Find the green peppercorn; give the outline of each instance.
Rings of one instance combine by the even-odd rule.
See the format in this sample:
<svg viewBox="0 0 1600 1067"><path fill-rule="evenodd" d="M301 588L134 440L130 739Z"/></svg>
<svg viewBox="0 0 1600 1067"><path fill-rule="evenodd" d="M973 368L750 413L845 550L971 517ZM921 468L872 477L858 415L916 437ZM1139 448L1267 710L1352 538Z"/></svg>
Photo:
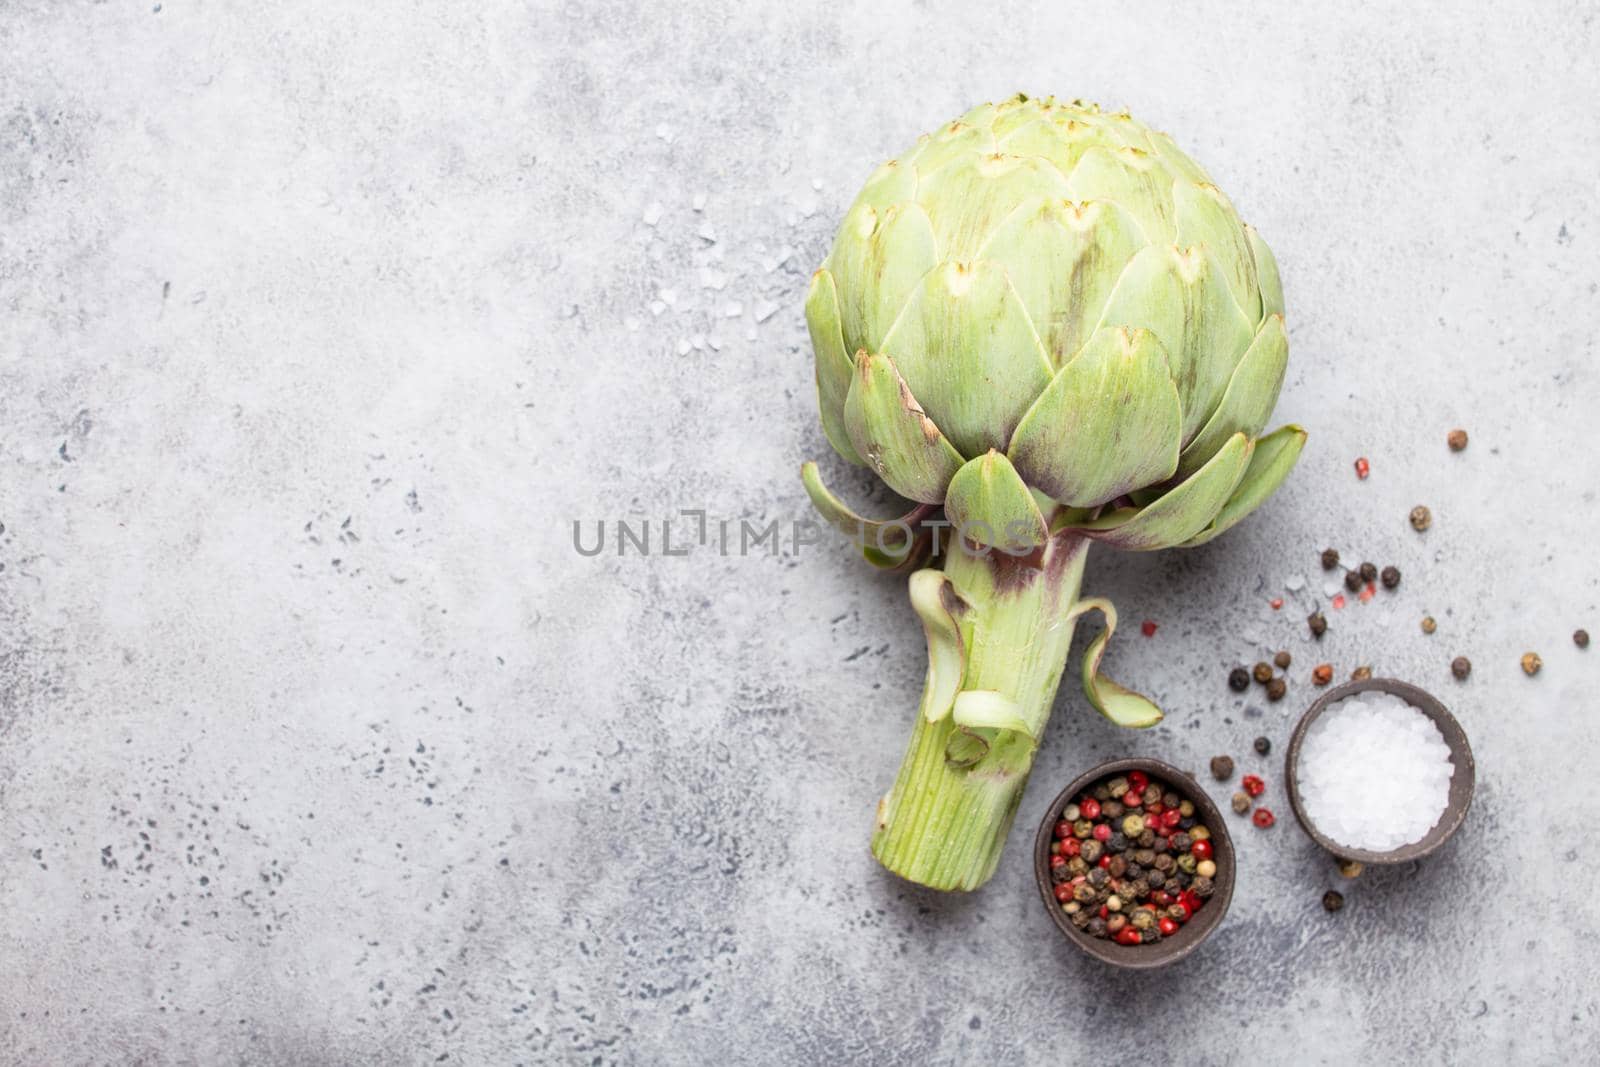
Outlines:
<svg viewBox="0 0 1600 1067"><path fill-rule="evenodd" d="M1219 781L1225 781L1232 776L1234 768L1233 760L1229 756L1219 755L1211 759L1210 768L1212 775Z"/></svg>
<svg viewBox="0 0 1600 1067"><path fill-rule="evenodd" d="M1471 664L1469 659L1464 656L1458 656L1451 662L1451 671L1455 678L1459 680L1464 680L1470 675L1471 669Z"/></svg>
<svg viewBox="0 0 1600 1067"><path fill-rule="evenodd" d="M1323 906L1327 912L1332 913L1339 911L1344 905L1344 899L1342 894L1335 890L1329 890L1323 895L1322 902Z"/></svg>
<svg viewBox="0 0 1600 1067"><path fill-rule="evenodd" d="M1088 869L1088 863L1079 856L1075 856L1070 858L1064 868L1070 875L1084 874Z"/></svg>
<svg viewBox="0 0 1600 1067"><path fill-rule="evenodd" d="M1273 670L1270 664L1263 662L1257 662L1253 668L1252 673L1254 680L1260 684L1265 684L1270 681L1273 675Z"/></svg>
<svg viewBox="0 0 1600 1067"><path fill-rule="evenodd" d="M1110 798L1110 792L1107 784L1103 783L1093 789L1093 795L1096 800L1103 802Z"/></svg>
<svg viewBox="0 0 1600 1067"><path fill-rule="evenodd" d="M1145 819L1140 814L1128 814L1123 819L1121 824L1123 833L1129 836L1136 836L1143 832L1145 825Z"/></svg>
<svg viewBox="0 0 1600 1067"><path fill-rule="evenodd" d="M1081 818L1074 822L1072 827L1074 836L1080 839L1087 839L1092 833L1093 827L1093 823L1086 819Z"/></svg>
<svg viewBox="0 0 1600 1067"><path fill-rule="evenodd" d="M1150 909L1140 908L1133 911L1128 920L1130 925L1141 931L1152 929L1156 926L1156 919L1154 914Z"/></svg>
<svg viewBox="0 0 1600 1067"><path fill-rule="evenodd" d="M1197 861L1192 852L1179 856L1176 861L1178 866L1184 873L1193 874L1195 871Z"/></svg>
<svg viewBox="0 0 1600 1067"><path fill-rule="evenodd" d="M1104 852L1104 844L1098 840L1092 837L1083 841L1080 854L1087 864L1095 864Z"/></svg>
<svg viewBox="0 0 1600 1067"><path fill-rule="evenodd" d="M1195 815L1195 805L1189 799L1184 799L1179 802L1178 808L1181 818L1189 818Z"/></svg>
<svg viewBox="0 0 1600 1067"><path fill-rule="evenodd" d="M1397 567L1390 565L1383 568L1380 575L1381 581L1384 587L1391 590L1395 588L1400 584L1401 576L1400 572Z"/></svg>
<svg viewBox="0 0 1600 1067"><path fill-rule="evenodd" d="M1270 739L1264 736L1259 736L1253 741L1253 746L1256 752L1261 755L1266 755L1270 752L1271 746Z"/></svg>
<svg viewBox="0 0 1600 1067"><path fill-rule="evenodd" d="M1073 899L1080 903L1088 903L1094 900L1095 896L1095 889L1086 881L1077 885L1073 892Z"/></svg>
<svg viewBox="0 0 1600 1067"><path fill-rule="evenodd" d="M1191 837L1195 840L1206 840L1210 839L1212 835L1208 828L1201 826L1196 826L1190 831Z"/></svg>
<svg viewBox="0 0 1600 1067"><path fill-rule="evenodd" d="M1244 667L1236 667L1230 671L1228 678L1229 687L1236 692L1241 692L1247 689L1250 682L1250 673Z"/></svg>
<svg viewBox="0 0 1600 1067"><path fill-rule="evenodd" d="M1107 785L1109 793L1112 798L1121 798L1128 792L1129 784L1127 777L1118 776L1110 780Z"/></svg>
<svg viewBox="0 0 1600 1067"><path fill-rule="evenodd" d="M1318 611L1312 613L1307 620L1309 629L1314 638L1321 638L1327 629L1327 621L1322 612Z"/></svg>
<svg viewBox="0 0 1600 1067"><path fill-rule="evenodd" d="M1378 576L1378 569L1374 563L1369 561L1360 563L1359 572L1362 582L1372 582L1376 580Z"/></svg>
<svg viewBox="0 0 1600 1067"><path fill-rule="evenodd" d="M1350 570L1345 573L1344 583L1347 590L1351 592L1358 592L1361 588L1363 583L1361 575L1358 570Z"/></svg>
<svg viewBox="0 0 1600 1067"><path fill-rule="evenodd" d="M1276 702L1282 699L1286 694L1286 683L1282 677L1272 679L1267 687L1267 698L1269 701Z"/></svg>
<svg viewBox="0 0 1600 1067"><path fill-rule="evenodd" d="M1323 550L1321 554L1321 563L1324 570L1333 570L1339 566L1340 556L1337 550L1331 547Z"/></svg>
<svg viewBox="0 0 1600 1067"><path fill-rule="evenodd" d="M1231 802L1232 808L1235 813L1242 814L1249 810L1252 802L1250 797L1245 792L1236 792L1232 795Z"/></svg>

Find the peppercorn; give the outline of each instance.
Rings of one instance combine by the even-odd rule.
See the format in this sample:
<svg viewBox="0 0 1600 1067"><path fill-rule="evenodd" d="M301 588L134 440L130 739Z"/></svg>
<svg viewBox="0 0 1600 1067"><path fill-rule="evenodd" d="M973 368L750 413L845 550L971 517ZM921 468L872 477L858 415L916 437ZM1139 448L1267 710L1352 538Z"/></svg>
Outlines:
<svg viewBox="0 0 1600 1067"><path fill-rule="evenodd" d="M1089 838L1093 830L1094 824L1085 818L1081 818L1073 824L1072 830L1075 837L1079 839L1085 839Z"/></svg>
<svg viewBox="0 0 1600 1067"><path fill-rule="evenodd" d="M1208 898L1213 894L1215 887L1214 878L1203 876L1196 876L1192 883L1191 889L1194 894L1202 899Z"/></svg>
<svg viewBox="0 0 1600 1067"><path fill-rule="evenodd" d="M1153 891L1161 888L1166 883L1166 874L1158 868L1145 873L1144 879Z"/></svg>
<svg viewBox="0 0 1600 1067"><path fill-rule="evenodd" d="M1196 860L1203 860L1212 858L1213 854L1213 847L1209 840L1194 841L1191 847L1191 852Z"/></svg>
<svg viewBox="0 0 1600 1067"><path fill-rule="evenodd" d="M1106 885L1110 877L1106 869L1097 866L1088 871L1086 877L1087 883L1096 889L1100 889Z"/></svg>
<svg viewBox="0 0 1600 1067"><path fill-rule="evenodd" d="M1536 675L1540 670L1542 666L1542 661L1538 654L1534 652L1527 652L1522 656L1520 661L1523 672L1530 677Z"/></svg>
<svg viewBox="0 0 1600 1067"><path fill-rule="evenodd" d="M1179 923L1185 922L1190 916L1188 909L1179 903L1173 903L1166 907L1163 913L1166 917Z"/></svg>
<svg viewBox="0 0 1600 1067"><path fill-rule="evenodd" d="M1130 883L1137 880L1144 874L1145 867L1136 862L1128 864L1124 877L1125 882Z"/></svg>
<svg viewBox="0 0 1600 1067"><path fill-rule="evenodd" d="M1290 653L1286 650L1281 650L1274 655L1274 665L1281 669L1286 669L1290 666L1292 659Z"/></svg>
<svg viewBox="0 0 1600 1067"><path fill-rule="evenodd" d="M1085 932L1098 939L1105 939L1108 935L1108 921L1096 915L1091 918L1085 928Z"/></svg>
<svg viewBox="0 0 1600 1067"><path fill-rule="evenodd" d="M1464 680L1470 675L1471 669L1471 662L1466 656L1458 656L1451 662L1451 671L1455 678L1459 680Z"/></svg>
<svg viewBox="0 0 1600 1067"><path fill-rule="evenodd" d="M1175 863L1173 856L1169 853L1163 852L1155 857L1152 865L1154 870L1165 874L1171 871ZM1175 842L1170 846L1174 849L1179 847Z"/></svg>
<svg viewBox="0 0 1600 1067"><path fill-rule="evenodd" d="M1584 629L1580 629L1574 630L1573 637L1574 644L1580 649L1586 649L1589 645L1590 640L1588 632Z"/></svg>
<svg viewBox="0 0 1600 1067"><path fill-rule="evenodd" d="M1081 929L1086 929L1093 917L1092 912L1085 910L1081 910L1071 915L1070 920L1075 927Z"/></svg>
<svg viewBox="0 0 1600 1067"><path fill-rule="evenodd" d="M1145 805L1151 805L1157 803L1161 798L1162 794L1162 790L1160 786L1152 783L1147 785L1142 792L1142 798Z"/></svg>
<svg viewBox="0 0 1600 1067"><path fill-rule="evenodd" d="M1431 635L1437 630L1437 624L1434 618L1430 615L1425 615L1421 622L1422 633Z"/></svg>
<svg viewBox="0 0 1600 1067"><path fill-rule="evenodd" d="M1271 665L1265 662L1257 662L1254 667L1252 673L1254 679L1257 683L1265 685L1273 678L1273 671Z"/></svg>
<svg viewBox="0 0 1600 1067"><path fill-rule="evenodd" d="M1156 925L1154 913L1147 909L1140 908L1133 911L1129 918L1129 923L1133 928L1141 931L1151 929Z"/></svg>
<svg viewBox="0 0 1600 1067"><path fill-rule="evenodd" d="M1371 678L1372 674L1372 667L1363 665L1356 668L1352 671L1351 678L1352 681L1363 681Z"/></svg>
<svg viewBox="0 0 1600 1067"><path fill-rule="evenodd" d="M1267 690L1267 697L1269 701L1276 702L1282 699L1286 693L1286 683L1281 677L1279 678L1274 678L1268 683Z"/></svg>
<svg viewBox="0 0 1600 1067"><path fill-rule="evenodd" d="M1235 792L1232 796L1231 800L1233 811L1238 814L1242 814L1248 811L1251 805L1251 798L1246 794L1242 792Z"/></svg>
<svg viewBox="0 0 1600 1067"><path fill-rule="evenodd" d="M1241 781L1241 788L1253 798L1261 795L1265 789L1265 781L1257 775L1245 775Z"/></svg>
<svg viewBox="0 0 1600 1067"><path fill-rule="evenodd" d="M1164 936L1170 936L1176 933L1179 928L1177 922L1170 917L1162 916L1158 922L1158 931Z"/></svg>
<svg viewBox="0 0 1600 1067"><path fill-rule="evenodd" d="M1113 855L1106 869L1110 877L1121 879L1127 868L1127 858L1123 855Z"/></svg>
<svg viewBox="0 0 1600 1067"><path fill-rule="evenodd" d="M1112 798L1119 798L1126 794L1129 788L1129 784L1127 778L1119 776L1114 778L1107 784L1108 792Z"/></svg>
<svg viewBox="0 0 1600 1067"><path fill-rule="evenodd" d="M1128 884L1126 892L1137 900L1142 900L1150 894L1150 886L1145 877L1141 877Z"/></svg>
<svg viewBox="0 0 1600 1067"><path fill-rule="evenodd" d="M1211 834L1209 830L1203 826L1197 826L1191 830L1191 837L1196 841L1210 840Z"/></svg>
<svg viewBox="0 0 1600 1067"><path fill-rule="evenodd" d="M1095 899L1095 889L1085 881L1076 885L1072 891L1072 899L1080 903L1087 903Z"/></svg>
<svg viewBox="0 0 1600 1067"><path fill-rule="evenodd" d="M1081 816L1081 812L1078 804L1069 804L1063 810L1061 816L1062 820L1069 823L1075 823Z"/></svg>
<svg viewBox="0 0 1600 1067"><path fill-rule="evenodd" d="M1097 801L1103 801L1110 798L1110 794L1108 786L1102 783L1093 790L1093 798Z"/></svg>
<svg viewBox="0 0 1600 1067"><path fill-rule="evenodd" d="M1070 915L1078 914L1082 912L1084 907L1075 900L1069 900L1063 904L1063 911Z"/></svg>
<svg viewBox="0 0 1600 1067"><path fill-rule="evenodd" d="M1210 762L1210 771L1218 781L1225 781L1231 777L1234 767L1232 758L1223 754L1212 758Z"/></svg>
<svg viewBox="0 0 1600 1067"><path fill-rule="evenodd" d="M1256 827L1264 829L1269 828L1275 824L1275 816L1269 808L1264 807L1260 807L1252 814L1252 822Z"/></svg>
<svg viewBox="0 0 1600 1067"><path fill-rule="evenodd" d="M1140 845L1146 848L1150 848L1154 845L1156 837L1155 833L1151 829L1147 828L1138 836L1137 840Z"/></svg>
<svg viewBox="0 0 1600 1067"><path fill-rule="evenodd" d="M1115 935L1124 929L1127 924L1127 917L1119 913L1112 913L1105 917L1108 933Z"/></svg>
<svg viewBox="0 0 1600 1067"><path fill-rule="evenodd" d="M1197 860L1192 851L1182 855L1177 858L1176 862L1180 870L1188 874L1194 874L1196 870Z"/></svg>
<svg viewBox="0 0 1600 1067"><path fill-rule="evenodd" d="M1129 814L1122 820L1122 832L1128 836L1136 836L1143 832L1145 825L1145 819L1139 814Z"/></svg>
<svg viewBox="0 0 1600 1067"><path fill-rule="evenodd" d="M1228 684L1231 689L1237 692L1242 692L1248 688L1251 678L1249 671L1242 667L1236 667L1230 671L1228 678Z"/></svg>
<svg viewBox="0 0 1600 1067"><path fill-rule="evenodd" d="M1271 746L1270 740L1264 736L1258 736L1253 743L1254 750L1261 755L1266 755L1270 752Z"/></svg>
<svg viewBox="0 0 1600 1067"><path fill-rule="evenodd" d="M1330 913L1334 913L1340 910L1344 904L1344 899L1342 894L1335 890L1329 890L1323 895L1322 904L1325 910Z"/></svg>
<svg viewBox="0 0 1600 1067"><path fill-rule="evenodd" d="M1130 877L1137 877L1140 872L1139 868L1151 866L1155 860L1155 852L1149 848L1141 848L1132 853L1132 866L1130 866Z"/></svg>
<svg viewBox="0 0 1600 1067"><path fill-rule="evenodd" d="M1080 805L1080 815L1083 820L1093 820L1099 818L1101 814L1101 810L1100 803L1095 799L1086 798Z"/></svg>
<svg viewBox="0 0 1600 1067"><path fill-rule="evenodd" d="M1353 879L1360 876L1364 870L1364 864L1360 861L1349 859L1343 859L1338 862L1338 868L1342 876L1348 879Z"/></svg>
<svg viewBox="0 0 1600 1067"><path fill-rule="evenodd" d="M1371 582L1377 579L1378 573L1376 565L1370 562L1361 562L1359 569L1359 573L1360 577L1363 582Z"/></svg>
<svg viewBox="0 0 1600 1067"><path fill-rule="evenodd" d="M1086 861L1079 856L1074 856L1069 859L1064 870L1070 876L1075 876L1086 873L1089 867Z"/></svg>
<svg viewBox="0 0 1600 1067"><path fill-rule="evenodd" d="M1194 804L1189 799L1181 799L1178 805L1178 811L1181 818L1188 818L1193 816L1195 812Z"/></svg>
<svg viewBox="0 0 1600 1067"><path fill-rule="evenodd" d="M1370 472L1370 463L1366 457L1358 457L1354 463L1355 471L1359 479L1363 480L1367 478Z"/></svg>
<svg viewBox="0 0 1600 1067"><path fill-rule="evenodd" d="M1159 800L1165 809L1175 809L1181 802L1181 797L1175 792L1169 790L1162 793Z"/></svg>
<svg viewBox="0 0 1600 1067"><path fill-rule="evenodd" d="M1129 846L1129 842L1126 836L1119 832L1114 832L1105 844L1106 849L1113 854L1125 852Z"/></svg>
<svg viewBox="0 0 1600 1067"><path fill-rule="evenodd" d="M1426 531L1431 524L1431 512L1426 506L1418 505L1411 510L1409 517L1410 524L1418 532Z"/></svg>
<svg viewBox="0 0 1600 1067"><path fill-rule="evenodd" d="M1331 681L1332 675L1332 665L1328 663L1324 663L1317 666L1313 669L1312 676L1313 683L1318 686L1325 686Z"/></svg>
<svg viewBox="0 0 1600 1067"><path fill-rule="evenodd" d="M1124 814L1126 810L1124 805L1116 800L1108 800L1102 806L1102 816L1109 820L1115 821L1121 818Z"/></svg>
<svg viewBox="0 0 1600 1067"><path fill-rule="evenodd" d="M1092 837L1082 843L1081 858L1088 864L1096 864L1106 848L1101 841Z"/></svg>
<svg viewBox="0 0 1600 1067"><path fill-rule="evenodd" d="M1344 583L1347 590L1351 592L1356 592L1360 590L1363 584L1361 575L1358 570L1350 570L1345 573Z"/></svg>
<svg viewBox="0 0 1600 1067"><path fill-rule="evenodd" d="M1384 567L1380 574L1380 578L1383 585L1386 589L1394 589L1400 584L1401 574L1397 567L1390 565Z"/></svg>
<svg viewBox="0 0 1600 1067"><path fill-rule="evenodd" d="M1196 865L1196 875L1201 877L1214 878L1216 871L1216 865L1214 861L1210 859L1200 861Z"/></svg>
<svg viewBox="0 0 1600 1067"><path fill-rule="evenodd" d="M1321 562L1323 569L1331 571L1339 566L1340 556L1336 549L1330 547L1324 549L1321 554Z"/></svg>
<svg viewBox="0 0 1600 1067"><path fill-rule="evenodd" d="M1456 428L1448 432L1447 443L1451 451L1456 452L1464 451L1468 444L1468 434L1464 429Z"/></svg>

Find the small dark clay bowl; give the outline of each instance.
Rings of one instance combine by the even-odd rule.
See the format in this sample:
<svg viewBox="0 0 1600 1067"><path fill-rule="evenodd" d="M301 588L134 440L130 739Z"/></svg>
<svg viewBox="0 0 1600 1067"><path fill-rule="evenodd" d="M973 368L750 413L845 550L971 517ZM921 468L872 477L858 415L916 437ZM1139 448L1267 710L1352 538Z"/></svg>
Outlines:
<svg viewBox="0 0 1600 1067"><path fill-rule="evenodd" d="M1202 788L1189 776L1165 763L1151 759L1132 758L1103 763L1074 780L1050 804L1035 839L1035 874L1046 910L1064 937L1092 957L1114 966L1147 970L1172 963L1192 953L1220 924L1231 901L1236 873L1234 848L1224 818ZM1174 790L1194 803L1199 821L1212 832L1213 860L1217 867L1214 893L1178 933L1149 945L1127 946L1095 938L1073 926L1055 898L1050 873L1050 846L1060 814L1069 803L1101 780L1136 770L1170 784Z"/></svg>
<svg viewBox="0 0 1600 1067"><path fill-rule="evenodd" d="M1393 679L1373 678L1344 684L1327 691L1302 715L1291 736L1285 760L1285 785L1292 810L1303 829L1318 845L1339 858L1356 860L1368 864L1396 864L1417 860L1437 850L1457 831L1467 814L1475 786L1475 762L1463 728L1438 699L1415 686ZM1424 713L1437 725L1450 751L1453 768L1445 814L1422 839L1384 853L1344 846L1320 832L1304 812L1297 784L1297 767L1307 728L1327 709L1351 695L1375 689L1398 696Z"/></svg>

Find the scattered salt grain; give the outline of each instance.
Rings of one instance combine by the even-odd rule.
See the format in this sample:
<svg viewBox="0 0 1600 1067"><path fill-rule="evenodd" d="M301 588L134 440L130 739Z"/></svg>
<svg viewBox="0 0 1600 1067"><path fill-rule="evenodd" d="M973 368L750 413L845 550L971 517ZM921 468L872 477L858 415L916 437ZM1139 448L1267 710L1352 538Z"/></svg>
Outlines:
<svg viewBox="0 0 1600 1067"><path fill-rule="evenodd" d="M1453 766L1449 750L1437 726L1421 711L1392 694L1371 690L1346 698L1326 710L1307 730L1297 765L1298 788L1306 816L1317 829L1343 846L1385 852L1421 840L1436 823L1447 806Z"/></svg>
<svg viewBox="0 0 1600 1067"><path fill-rule="evenodd" d="M743 313L743 307L741 303L735 301L726 303L722 310L723 316L729 318L739 318Z"/></svg>
<svg viewBox="0 0 1600 1067"><path fill-rule="evenodd" d="M779 309L778 305L770 301L763 301L757 305L754 313L757 323L764 323L770 319Z"/></svg>
<svg viewBox="0 0 1600 1067"><path fill-rule="evenodd" d="M664 209L660 202L652 202L645 208L642 216L642 220L645 225L653 227L657 225L662 217Z"/></svg>
<svg viewBox="0 0 1600 1067"><path fill-rule="evenodd" d="M702 212L706 206L707 200L707 194L702 192L694 194L692 201L692 207L695 212Z"/></svg>

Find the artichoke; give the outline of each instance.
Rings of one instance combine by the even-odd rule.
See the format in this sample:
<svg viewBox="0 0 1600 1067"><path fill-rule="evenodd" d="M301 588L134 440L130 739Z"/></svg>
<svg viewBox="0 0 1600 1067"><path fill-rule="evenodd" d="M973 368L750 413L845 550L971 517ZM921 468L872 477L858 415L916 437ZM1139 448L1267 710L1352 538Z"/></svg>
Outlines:
<svg viewBox="0 0 1600 1067"><path fill-rule="evenodd" d="M873 563L908 568L936 554L943 565L910 574L910 596L928 638L929 668L909 750L891 791L880 800L872 852L902 877L940 889L978 888L994 870L1059 685L1077 617L1099 610L1106 626L1086 650L1081 677L1089 703L1121 726L1150 727L1162 717L1155 704L1100 674L1100 661L1116 620L1111 603L1079 595L1086 553L1094 541L1133 551L1204 544L1240 521L1284 481L1306 439L1297 425L1262 435L1286 373L1287 347L1279 273L1270 250L1205 173L1167 137L1122 113L1022 96L971 110L874 172L850 208L806 301L823 430L840 456L870 469L917 507L897 520L868 522L829 493L812 462L801 468L808 494L823 516L852 535Z"/></svg>

